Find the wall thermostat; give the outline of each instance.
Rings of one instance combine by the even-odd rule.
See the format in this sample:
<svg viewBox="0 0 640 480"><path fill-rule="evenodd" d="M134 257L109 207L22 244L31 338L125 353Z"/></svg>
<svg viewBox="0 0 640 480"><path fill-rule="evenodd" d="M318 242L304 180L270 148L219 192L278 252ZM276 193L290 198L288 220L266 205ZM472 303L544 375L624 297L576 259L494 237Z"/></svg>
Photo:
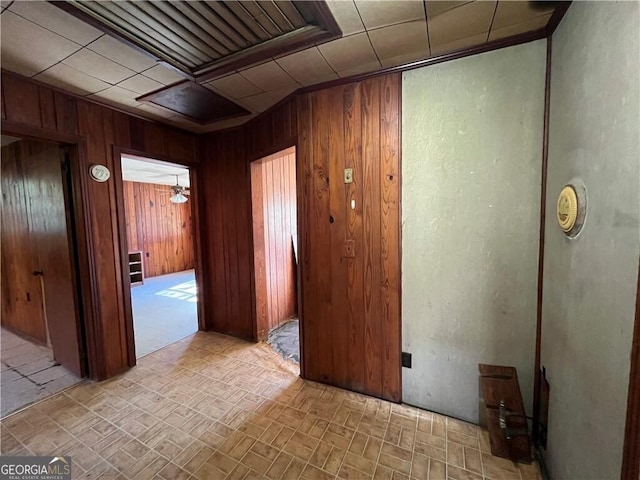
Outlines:
<svg viewBox="0 0 640 480"><path fill-rule="evenodd" d="M90 167L89 173L92 179L98 182L105 182L109 179L111 174L109 169L105 165L95 164Z"/></svg>
<svg viewBox="0 0 640 480"><path fill-rule="evenodd" d="M562 231L569 237L574 238L580 231L584 222L586 214L586 192L583 186L575 184L568 184L562 188L557 200L557 209L556 214L558 223Z"/></svg>

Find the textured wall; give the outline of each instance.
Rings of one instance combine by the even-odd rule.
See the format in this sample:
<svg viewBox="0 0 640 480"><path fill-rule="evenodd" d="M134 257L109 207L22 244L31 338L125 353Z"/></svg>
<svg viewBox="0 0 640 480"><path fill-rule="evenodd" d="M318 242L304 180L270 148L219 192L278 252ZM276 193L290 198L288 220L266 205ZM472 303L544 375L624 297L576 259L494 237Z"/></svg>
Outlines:
<svg viewBox="0 0 640 480"><path fill-rule="evenodd" d="M547 458L553 479L619 478L620 474L638 266L640 215L639 179L640 57L639 31L640 5L636 2L574 2L553 37L550 134L547 210L553 213L558 192L565 183L576 177L585 182L588 198L588 212L584 228L577 240L569 240L561 233L552 214L547 217L544 267L542 365L546 366L551 388Z"/></svg>
<svg viewBox="0 0 640 480"><path fill-rule="evenodd" d="M492 363L516 366L525 403L531 413L536 315L536 290L546 42L539 41L408 72L403 75L402 170L402 323L403 350L413 353L413 369L403 369L403 401L478 423L478 363Z"/></svg>

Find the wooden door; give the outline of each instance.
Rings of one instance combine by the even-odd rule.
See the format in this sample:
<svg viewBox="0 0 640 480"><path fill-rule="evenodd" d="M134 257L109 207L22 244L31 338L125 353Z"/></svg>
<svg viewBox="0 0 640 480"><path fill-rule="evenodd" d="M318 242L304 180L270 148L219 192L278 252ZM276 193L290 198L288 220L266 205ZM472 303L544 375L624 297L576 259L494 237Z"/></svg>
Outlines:
<svg viewBox="0 0 640 480"><path fill-rule="evenodd" d="M38 261L37 271L42 272L44 311L55 360L77 375L82 377L81 337L78 326L78 313L76 297L76 281L73 268L73 257L68 226L71 219L70 210L67 206L63 176L63 154L58 146L37 142L23 141L23 172L26 194L29 205L31 235Z"/></svg>
<svg viewBox="0 0 640 480"><path fill-rule="evenodd" d="M1 237L2 305L2 325L13 331L43 344L47 343L46 325L42 302L42 291L39 277L33 276L32 272L39 269L36 248L30 232L29 217L29 210L23 177L23 166L20 159L21 141L2 147L1 154L1 173L2 205Z"/></svg>

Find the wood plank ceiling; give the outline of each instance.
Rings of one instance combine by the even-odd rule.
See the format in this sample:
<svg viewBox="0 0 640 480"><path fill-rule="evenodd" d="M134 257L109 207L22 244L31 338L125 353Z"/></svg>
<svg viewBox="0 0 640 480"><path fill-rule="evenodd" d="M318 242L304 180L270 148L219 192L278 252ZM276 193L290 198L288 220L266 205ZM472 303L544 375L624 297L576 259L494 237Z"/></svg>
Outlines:
<svg viewBox="0 0 640 480"><path fill-rule="evenodd" d="M57 6L85 13L83 21L44 1L2 2L2 68L9 70L134 113L198 133L242 124L299 88L430 58L532 32L544 34L556 11L567 7L561 2L496 1L330 0L322 2L272 1L260 0L248 2L223 1L93 2L53 2ZM151 93L195 77L198 84L248 110L250 114L202 125L180 112L146 101ZM294 44L291 50L285 51L279 43L295 34L301 43L319 23L332 23L324 14L315 22L310 21L309 5L321 5L342 33L340 38L315 40L313 45ZM112 28L99 28L88 10L95 10L122 23L120 32ZM135 38L122 39L136 24Z"/></svg>

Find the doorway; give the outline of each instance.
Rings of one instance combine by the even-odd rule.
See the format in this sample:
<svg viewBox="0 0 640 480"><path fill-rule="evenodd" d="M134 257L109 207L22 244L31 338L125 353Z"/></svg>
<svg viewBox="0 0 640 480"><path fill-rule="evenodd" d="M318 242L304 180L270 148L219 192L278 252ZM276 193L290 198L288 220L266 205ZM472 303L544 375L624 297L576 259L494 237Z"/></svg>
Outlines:
<svg viewBox="0 0 640 480"><path fill-rule="evenodd" d="M2 212L1 252L2 272L2 330L1 361L2 365L1 414L3 416L79 382L87 373L77 265L77 253L69 158L62 147L56 144L3 136L1 158Z"/></svg>
<svg viewBox="0 0 640 480"><path fill-rule="evenodd" d="M299 363L300 352L299 341L299 324L297 312L297 240L296 173L295 146L279 152L251 163L251 180L252 200L256 320L257 336L259 340L267 340L270 345L284 357Z"/></svg>
<svg viewBox="0 0 640 480"><path fill-rule="evenodd" d="M127 251L126 252L131 299L136 357L139 358L184 338L198 331L198 301L196 285L193 215L193 204L195 200L191 195L190 185L191 177L189 168L159 160L123 153L121 157L122 180Z"/></svg>

